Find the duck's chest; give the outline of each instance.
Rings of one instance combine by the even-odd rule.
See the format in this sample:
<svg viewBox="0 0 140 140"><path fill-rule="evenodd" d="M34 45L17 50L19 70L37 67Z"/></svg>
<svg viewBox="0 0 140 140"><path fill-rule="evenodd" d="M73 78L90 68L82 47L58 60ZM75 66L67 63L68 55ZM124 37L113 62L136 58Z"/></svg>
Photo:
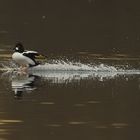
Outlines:
<svg viewBox="0 0 140 140"><path fill-rule="evenodd" d="M18 63L23 63L27 61L25 56L23 54L16 52L12 55L12 59Z"/></svg>
<svg viewBox="0 0 140 140"><path fill-rule="evenodd" d="M32 64L30 65L35 65L35 62L31 59L25 56L21 53L17 52L16 52L12 55L12 59L17 63L21 65L27 65Z"/></svg>

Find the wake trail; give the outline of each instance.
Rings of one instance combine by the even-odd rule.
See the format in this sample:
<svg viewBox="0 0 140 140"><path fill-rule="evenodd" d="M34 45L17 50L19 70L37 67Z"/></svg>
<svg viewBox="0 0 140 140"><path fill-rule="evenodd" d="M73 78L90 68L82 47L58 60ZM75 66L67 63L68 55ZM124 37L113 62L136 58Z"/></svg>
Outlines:
<svg viewBox="0 0 140 140"><path fill-rule="evenodd" d="M30 69L30 70L35 71L39 70L39 71L43 70L41 71L117 71L117 69L115 67L102 64L98 65L90 64L85 64L78 62L77 63L71 62L60 61L56 61L53 63L46 63L43 65L39 65L35 67L31 68Z"/></svg>
<svg viewBox="0 0 140 140"><path fill-rule="evenodd" d="M129 68L129 67L124 65L123 68L121 65L121 69L119 66L113 66L101 63L102 64L86 64L79 62L73 62L67 61L69 62L54 60L56 61L52 61L52 63L49 63L41 64L37 66L29 68L28 71L33 71L31 72L38 71L50 71L54 72L58 71L67 72L79 72L77 71L84 72L108 72L127 73L127 72L131 73L135 72L133 73L140 73L140 71L139 69L131 68L133 67ZM2 62L0 69L2 71L19 70L19 68L15 63L11 62L7 64L3 64Z"/></svg>
<svg viewBox="0 0 140 140"><path fill-rule="evenodd" d="M51 80L52 83L59 83L72 82L73 80L90 79L97 79L101 81L102 81L105 79L112 79L119 76L138 75L140 75L140 70L138 69L134 69L124 65L123 67L106 65L107 64L84 64L79 62L77 63L61 61L54 61L51 63L46 63L42 65L39 65L35 67L29 68L27 74L41 77L48 80ZM2 64L1 71L3 71L11 75L16 75L20 71L18 67L13 63L11 63L7 65Z"/></svg>

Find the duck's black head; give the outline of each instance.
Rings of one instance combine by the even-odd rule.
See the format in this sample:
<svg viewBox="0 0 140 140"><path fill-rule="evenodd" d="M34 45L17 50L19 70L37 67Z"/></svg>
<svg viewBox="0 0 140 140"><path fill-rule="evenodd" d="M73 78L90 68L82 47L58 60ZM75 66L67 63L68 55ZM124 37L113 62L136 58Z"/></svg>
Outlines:
<svg viewBox="0 0 140 140"><path fill-rule="evenodd" d="M22 53L23 51L24 53L24 48L22 44L23 43L16 43L16 44L13 50L16 52Z"/></svg>

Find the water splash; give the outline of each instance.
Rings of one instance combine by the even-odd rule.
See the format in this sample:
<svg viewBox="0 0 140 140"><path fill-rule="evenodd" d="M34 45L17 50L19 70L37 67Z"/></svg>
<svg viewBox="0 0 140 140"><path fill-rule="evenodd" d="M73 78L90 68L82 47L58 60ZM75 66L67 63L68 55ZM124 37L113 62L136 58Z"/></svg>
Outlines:
<svg viewBox="0 0 140 140"><path fill-rule="evenodd" d="M111 79L122 75L134 75L139 74L140 76L140 70L132 69L128 69L128 67L127 66L122 68L120 68L117 66L111 66L103 64L96 65L94 64L89 64L77 63L61 61L54 61L51 63L46 63L43 65L39 65L35 67L29 68L28 73L29 75L33 75L41 77L47 80L52 83L69 83L74 81L78 81L84 79L95 79L101 81L103 81L107 79ZM11 66L4 66L5 69L7 69L8 73L11 72L16 74L18 72L19 75L19 71L18 68L15 64L15 67L11 62Z"/></svg>
<svg viewBox="0 0 140 140"><path fill-rule="evenodd" d="M95 72L100 71L106 71L110 72L113 71L117 71L117 68L113 67L114 66L110 66L103 64L97 65L89 64L85 64L78 62L77 63L71 62L67 61L69 62L61 61L53 61L53 63L46 63L43 65L39 65L35 67L31 68L30 67L30 71L38 71L36 70L43 71L97 71Z"/></svg>
<svg viewBox="0 0 140 140"><path fill-rule="evenodd" d="M0 64L1 68L0 66L0 71L10 71L8 72L12 71L17 70L19 69L18 66L19 65L17 65L12 61L8 61L10 62L4 62Z"/></svg>

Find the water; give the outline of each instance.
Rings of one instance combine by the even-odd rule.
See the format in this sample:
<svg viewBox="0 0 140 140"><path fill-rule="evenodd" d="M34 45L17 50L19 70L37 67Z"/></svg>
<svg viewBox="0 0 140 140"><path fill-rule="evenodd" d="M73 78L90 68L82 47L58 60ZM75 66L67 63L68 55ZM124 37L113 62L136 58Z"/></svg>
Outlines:
<svg viewBox="0 0 140 140"><path fill-rule="evenodd" d="M74 60L53 58L35 68L29 69L27 73L19 72L17 66L11 62L9 54L1 53L1 70L0 99L0 139L5 140L28 140L48 139L52 140L57 139L66 140L64 139L72 140L70 139L91 140L127 140L136 139L139 137L140 113L139 109L140 103L140 81L139 58L135 58L131 56L127 56L122 58L119 56L115 60L116 56L110 57L91 57L87 54L84 54L80 55L80 61ZM82 60L83 55L86 59Z"/></svg>
<svg viewBox="0 0 140 140"><path fill-rule="evenodd" d="M42 0L38 1L32 0L27 1L23 0L22 1L16 0L12 1L8 0L1 0L0 3L0 90L0 140L30 140L47 139L52 140L56 139L65 140L126 140L139 139L140 115L139 107L140 105L140 59L139 55L140 49L140 1L120 0L115 1L107 0ZM47 56L47 60L42 65L30 70L26 73L19 72L17 66L11 62L12 49L17 41L22 41L26 49L36 50Z"/></svg>

